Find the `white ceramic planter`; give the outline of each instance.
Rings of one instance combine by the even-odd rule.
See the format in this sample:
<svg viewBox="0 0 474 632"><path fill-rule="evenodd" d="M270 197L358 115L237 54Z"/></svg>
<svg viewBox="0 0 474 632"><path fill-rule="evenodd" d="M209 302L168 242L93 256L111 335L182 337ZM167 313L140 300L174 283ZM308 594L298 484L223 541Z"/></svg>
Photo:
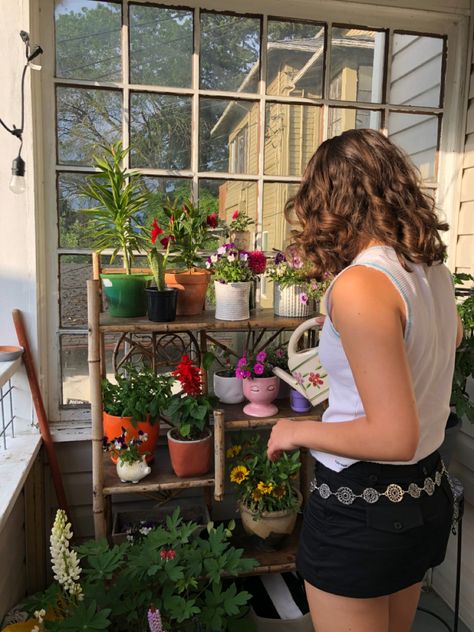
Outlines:
<svg viewBox="0 0 474 632"><path fill-rule="evenodd" d="M234 404L244 402L243 387L243 380L235 377L236 376L229 377L221 375L217 371L214 375L213 381L214 393L218 398L220 402L227 404Z"/></svg>
<svg viewBox="0 0 474 632"><path fill-rule="evenodd" d="M215 314L215 318L220 320L235 321L244 320L248 319L250 315L249 310L249 299L250 281L242 282L223 283L215 281L216 310Z"/></svg>
<svg viewBox="0 0 474 632"><path fill-rule="evenodd" d="M301 318L310 316L314 311L312 302L306 303L302 303L300 297L304 290L302 286L298 285L294 285L283 288L276 281L274 284L274 313L279 316L292 317L297 317Z"/></svg>
<svg viewBox="0 0 474 632"><path fill-rule="evenodd" d="M133 463L126 463L128 462L121 463L120 458L117 462L116 466L117 474L122 482L130 482L135 484L151 473L151 468L147 465L145 456L143 456L141 461L137 461Z"/></svg>

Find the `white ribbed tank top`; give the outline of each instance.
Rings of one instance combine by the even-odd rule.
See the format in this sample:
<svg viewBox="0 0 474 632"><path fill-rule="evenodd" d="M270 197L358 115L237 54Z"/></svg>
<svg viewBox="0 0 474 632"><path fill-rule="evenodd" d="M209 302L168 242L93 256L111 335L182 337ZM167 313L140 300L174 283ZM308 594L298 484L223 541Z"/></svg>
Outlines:
<svg viewBox="0 0 474 632"><path fill-rule="evenodd" d="M366 414L339 336L330 319L330 296L335 280L350 267L361 264L385 273L402 296L406 308L405 347L411 372L420 425L420 438L414 459L409 463L415 463L439 448L444 438L445 425L450 411L449 406L456 344L457 314L454 298L454 289L450 272L444 264L436 264L429 267L423 264L409 264L413 272L407 272L401 265L393 248L386 246L375 246L362 251L349 266L336 276L325 295L327 316L321 332L319 347L321 361L329 376L329 405L322 417L323 423L349 421ZM312 455L331 470L340 471L357 461L332 454L311 450Z"/></svg>

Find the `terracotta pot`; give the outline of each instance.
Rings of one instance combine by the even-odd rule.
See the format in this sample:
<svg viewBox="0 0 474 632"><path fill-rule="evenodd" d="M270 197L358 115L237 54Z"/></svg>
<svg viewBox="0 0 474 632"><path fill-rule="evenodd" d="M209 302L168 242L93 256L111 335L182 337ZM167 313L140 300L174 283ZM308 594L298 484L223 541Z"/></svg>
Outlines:
<svg viewBox="0 0 474 632"><path fill-rule="evenodd" d="M170 457L172 466L177 477L191 477L203 475L209 472L211 466L212 446L212 435L210 430L208 430L208 435L202 439L187 441L180 440L173 437L174 427L167 432Z"/></svg>
<svg viewBox="0 0 474 632"><path fill-rule="evenodd" d="M298 498L298 505L293 509L269 512L263 512L259 518L255 519L255 513L250 510L245 504L239 503L240 514L243 528L248 535L256 536L260 540L264 542L269 546L273 547L294 531L298 513L302 503L302 495L296 488L294 491Z"/></svg>
<svg viewBox="0 0 474 632"><path fill-rule="evenodd" d="M149 464L153 462L160 429L160 424L158 420L153 424L150 423L149 419L137 422L135 427L132 423L132 417L121 417L108 414L104 410L103 415L103 421L104 435L110 440L122 434L122 427L126 429L128 434L128 438L138 438L138 431L141 430L148 434L148 439L137 447L142 455L147 452L150 454L146 455L146 460ZM111 455L111 459L115 464L119 458Z"/></svg>
<svg viewBox="0 0 474 632"><path fill-rule="evenodd" d="M204 308L206 293L210 278L210 273L206 270L196 269L185 271L170 271L165 273L165 282L168 287L178 289L178 294L176 315L196 315L202 312Z"/></svg>
<svg viewBox="0 0 474 632"><path fill-rule="evenodd" d="M116 466L117 474L121 481L122 482L130 482L135 484L151 473L151 468L147 464L145 455L143 456L141 461L136 461L132 463L122 462L118 459Z"/></svg>
<svg viewBox="0 0 474 632"><path fill-rule="evenodd" d="M244 396L251 402L244 407L243 412L248 415L256 417L265 417L274 415L278 412L278 408L272 403L278 395L280 380L277 376L268 377L248 378L243 380L243 390Z"/></svg>

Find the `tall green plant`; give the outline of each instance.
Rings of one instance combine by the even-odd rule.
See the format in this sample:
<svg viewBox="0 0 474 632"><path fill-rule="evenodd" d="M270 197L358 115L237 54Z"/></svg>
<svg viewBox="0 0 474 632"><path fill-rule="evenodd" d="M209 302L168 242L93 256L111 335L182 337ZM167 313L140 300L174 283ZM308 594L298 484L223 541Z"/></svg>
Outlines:
<svg viewBox="0 0 474 632"><path fill-rule="evenodd" d="M141 252L145 247L145 237L142 231L141 218L148 201L148 195L143 189L141 182L141 176L138 172L126 170L123 166L124 160L130 149L123 147L120 141L109 146L100 145L104 156L94 156L96 172L90 175L86 184L81 191L83 195L96 201L98 206L82 210L90 219L90 235L94 249L100 252L106 249L114 249L110 260L111 264L121 251L124 267L127 274L131 274L134 252Z"/></svg>
<svg viewBox="0 0 474 632"><path fill-rule="evenodd" d="M466 416L470 422L474 423L474 406L466 390L467 384L467 380L474 377L474 289L461 288L458 286L470 281L474 281L473 275L465 274L454 274L454 281L456 288L456 294L462 296L466 297L463 301L458 303L458 312L461 318L463 325L464 333L462 341L456 352L451 398L451 405L456 409L456 414L460 417Z"/></svg>

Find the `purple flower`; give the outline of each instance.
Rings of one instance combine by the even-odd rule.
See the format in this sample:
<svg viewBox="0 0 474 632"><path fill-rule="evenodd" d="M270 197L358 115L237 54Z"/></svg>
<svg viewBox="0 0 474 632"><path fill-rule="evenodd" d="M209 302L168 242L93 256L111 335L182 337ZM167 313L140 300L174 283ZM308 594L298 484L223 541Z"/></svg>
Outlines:
<svg viewBox="0 0 474 632"><path fill-rule="evenodd" d="M246 365L247 360L246 356L244 356L238 360L237 364L237 368L241 368L245 363Z"/></svg>
<svg viewBox="0 0 474 632"><path fill-rule="evenodd" d="M259 363L261 363L265 361L267 357L267 356L266 352L262 351L256 355L256 361Z"/></svg>
<svg viewBox="0 0 474 632"><path fill-rule="evenodd" d="M235 375L236 378L240 379L244 379L243 370L239 368L236 368Z"/></svg>
<svg viewBox="0 0 474 632"><path fill-rule="evenodd" d="M306 305L308 302L308 295L305 293L301 293L299 296L300 302Z"/></svg>
<svg viewBox="0 0 474 632"><path fill-rule="evenodd" d="M257 362L254 366L253 369L254 373L257 375L261 375L263 374L265 369L263 365L263 364Z"/></svg>
<svg viewBox="0 0 474 632"><path fill-rule="evenodd" d="M248 370L244 370L242 371L243 379L247 379L247 378L251 377L251 372Z"/></svg>
<svg viewBox="0 0 474 632"><path fill-rule="evenodd" d="M161 617L159 610L155 609L154 607L150 607L148 611L147 616L149 627L150 632L165 632L162 626L162 622Z"/></svg>
<svg viewBox="0 0 474 632"><path fill-rule="evenodd" d="M302 385L304 384L304 380L302 374L299 372L294 372L293 375L297 383L297 384Z"/></svg>
<svg viewBox="0 0 474 632"><path fill-rule="evenodd" d="M276 356L279 358L283 358L285 355L285 351L282 349L278 349L276 352Z"/></svg>
<svg viewBox="0 0 474 632"><path fill-rule="evenodd" d="M275 257L274 259L274 263L278 265L279 264L286 261L286 257L285 256L282 252L278 252Z"/></svg>

